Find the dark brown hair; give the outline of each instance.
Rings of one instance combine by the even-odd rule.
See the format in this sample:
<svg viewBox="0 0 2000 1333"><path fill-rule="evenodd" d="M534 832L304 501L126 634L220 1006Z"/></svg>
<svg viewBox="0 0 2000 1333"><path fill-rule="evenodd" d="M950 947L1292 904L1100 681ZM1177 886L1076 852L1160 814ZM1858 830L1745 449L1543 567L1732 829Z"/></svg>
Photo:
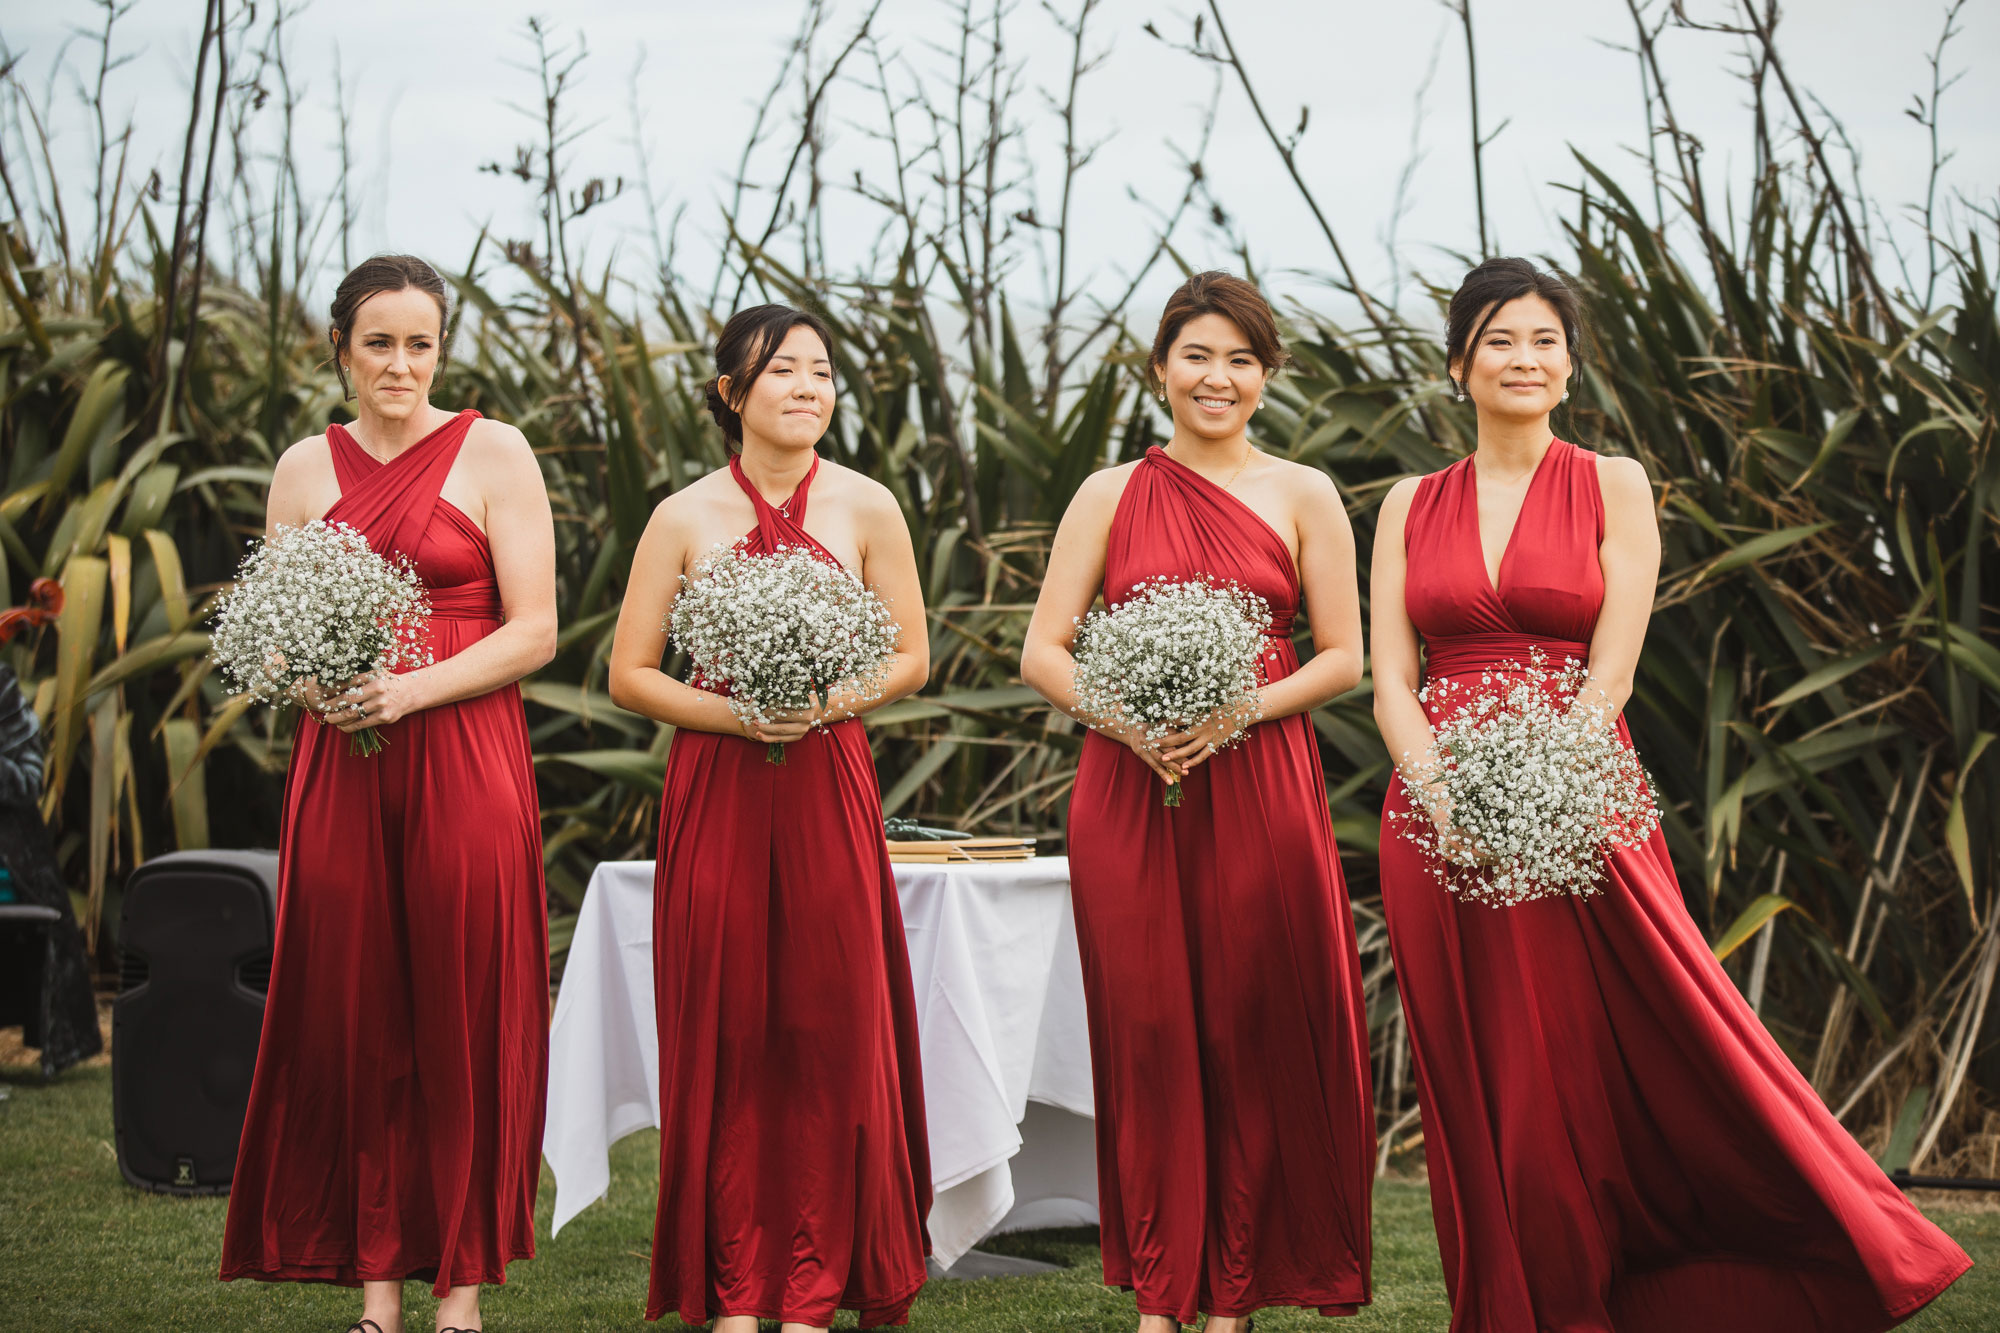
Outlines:
<svg viewBox="0 0 2000 1333"><path fill-rule="evenodd" d="M1161 388L1159 373L1182 330L1190 320L1210 313L1224 316L1239 327L1255 357L1270 371L1282 369L1289 359L1270 307L1254 284L1223 271L1209 271L1192 274L1170 298L1162 314L1147 366L1147 378L1157 393Z"/></svg>
<svg viewBox="0 0 2000 1333"><path fill-rule="evenodd" d="M834 338L825 322L816 315L786 305L773 303L755 306L736 312L725 325L715 347L716 375L704 385L706 406L724 435L731 453L740 451L743 442L741 417L738 410L753 383L765 370L792 328L806 327L819 337L831 358ZM720 392L719 381L725 377L732 381L728 399Z"/></svg>
<svg viewBox="0 0 2000 1333"><path fill-rule="evenodd" d="M1560 273L1538 269L1528 259L1500 257L1488 259L1470 271L1450 300L1446 318L1447 366L1457 362L1462 368L1471 348L1482 338L1502 305L1528 295L1540 296L1554 311L1561 322L1573 370L1582 353L1583 334L1579 302ZM1463 379L1453 379L1454 386L1462 395L1466 387Z"/></svg>
<svg viewBox="0 0 2000 1333"><path fill-rule="evenodd" d="M345 393L352 396L340 358L343 346L350 341L359 307L376 294L417 288L435 299L440 313L439 365L441 369L449 355L450 311L446 285L435 269L425 261L412 255L377 255L361 262L342 279L335 292L328 335L333 348L333 365Z"/></svg>

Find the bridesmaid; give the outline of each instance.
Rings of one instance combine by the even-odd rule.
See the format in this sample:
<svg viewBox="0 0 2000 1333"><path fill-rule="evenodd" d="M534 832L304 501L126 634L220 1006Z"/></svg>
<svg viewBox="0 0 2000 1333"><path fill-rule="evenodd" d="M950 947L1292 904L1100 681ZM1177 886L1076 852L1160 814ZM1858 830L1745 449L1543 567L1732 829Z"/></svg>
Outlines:
<svg viewBox="0 0 2000 1333"><path fill-rule="evenodd" d="M1650 481L1636 459L1601 457L1551 436L1550 411L1567 396L1580 335L1577 301L1560 279L1519 259L1492 259L1471 271L1447 310L1449 374L1478 412L1477 452L1439 473L1398 483L1385 500L1376 533L1372 590L1376 718L1403 775L1392 784L1380 842L1386 916L1415 1058L1434 1216L1457 1333L1538 1333L1553 1330L1875 1333L1906 1319L1970 1267L1966 1255L1913 1208L1833 1118L1746 1006L1685 911L1663 836L1608 858L1603 892L1499 907L1461 902L1439 884L1390 817L1411 807L1404 784L1435 770L1431 721L1416 693L1425 677L1468 679L1541 648L1587 661L1591 690L1617 711L1629 698L1654 596L1660 552Z"/></svg>
<svg viewBox="0 0 2000 1333"><path fill-rule="evenodd" d="M430 404L449 326L445 285L430 265L409 256L376 256L349 273L335 292L330 340L357 419L286 449L273 474L266 522L296 526L321 517L354 525L376 550L407 555L432 593L431 666L313 690L298 724L281 815L279 920L260 1049L230 1200L221 1276L361 1285L365 1308L350 1333L401 1333L403 1281L417 1277L434 1284L439 1330L480 1329L479 1285L504 1282L508 1261L533 1255L533 1209L539 1174L548 1017L546 914L537 798L518 680L551 660L556 644L553 524L539 465L517 429ZM347 734L372 725L389 744L373 757L350 756Z"/></svg>
<svg viewBox="0 0 2000 1333"><path fill-rule="evenodd" d="M714 1318L713 1333L756 1333L759 1319L781 1321L786 1333L827 1328L839 1309L858 1310L860 1327L903 1323L926 1274L929 1166L913 995L900 909L884 840L876 773L860 715L922 687L930 670L925 615L912 543L898 504L881 484L815 454L836 407L828 328L816 317L779 304L739 311L722 330L706 400L732 451L729 463L660 503L639 543L610 661L610 691L617 704L676 727L665 774L656 875L654 949L661 1073L661 1178L646 1318L675 1311L690 1325ZM741 541L757 552L800 546L856 572L889 606L903 634L880 699L837 692L819 707L763 726L741 724L720 695L677 681L660 670L669 641L663 629L683 576L717 545ZM785 764L766 762L766 743L786 742Z"/></svg>
<svg viewBox="0 0 2000 1333"><path fill-rule="evenodd" d="M1175 421L1169 446L1087 478L1061 521L1023 653L1023 680L1079 721L1074 692L1073 626L1100 593L1115 607L1141 579L1219 577L1250 588L1271 605L1261 715L1238 747L1217 751L1234 724L1205 718L1154 750L1121 729L1086 736L1070 807L1069 846L1091 1036L1105 1282L1136 1291L1141 1333L1170 1333L1207 1311L1209 1333L1240 1333L1261 1306L1303 1306L1342 1316L1369 1302L1372 1099L1357 951L1309 712L1356 685L1363 670L1353 537L1341 499L1326 473L1258 451L1246 433L1270 375L1287 359L1270 310L1253 285L1221 272L1192 276L1167 304L1150 357L1150 380ZM1291 640L1302 602L1314 635L1315 655L1301 667ZM1164 807L1159 783L1185 783L1182 806Z"/></svg>

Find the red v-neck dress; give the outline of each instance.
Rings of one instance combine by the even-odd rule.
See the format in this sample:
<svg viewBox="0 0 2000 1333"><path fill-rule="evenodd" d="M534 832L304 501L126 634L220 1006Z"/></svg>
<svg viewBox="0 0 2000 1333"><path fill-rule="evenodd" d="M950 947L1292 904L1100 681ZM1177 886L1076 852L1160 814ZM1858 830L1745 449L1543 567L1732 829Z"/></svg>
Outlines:
<svg viewBox="0 0 2000 1333"><path fill-rule="evenodd" d="M1069 849L1092 1049L1104 1281L1136 1291L1138 1312L1194 1322L1198 1311L1231 1317L1286 1304L1348 1315L1370 1300L1370 1206L1375 1136L1359 958L1314 733L1304 714L1255 724L1241 744L1221 752L1186 776L1181 807L1164 807L1159 779L1130 749L1095 731L1086 737L1070 807ZM1211 578L1233 581L1262 596L1273 611L1263 669L1275 681L1299 669L1290 635L1302 596L1291 552L1276 532L1240 500L1154 447L1133 470L1109 531L1103 588L1107 604L1118 606L1141 580Z"/></svg>
<svg viewBox="0 0 2000 1333"><path fill-rule="evenodd" d="M275 949L258 1058L230 1197L221 1277L338 1282L424 1278L440 1296L456 1285L503 1282L508 1261L533 1255L533 1210L540 1165L548 1020L546 914L536 790L520 691L512 684L478 697L422 711L380 729L388 747L370 757L349 754L349 736L301 712L288 773L280 832L280 896ZM477 524L438 495L477 413L466 411L385 465L366 454L338 424L326 431L342 496L324 517L355 526L378 552L407 554L431 593L430 652L442 661L498 629L504 620L489 546Z"/></svg>
<svg viewBox="0 0 2000 1333"><path fill-rule="evenodd" d="M786 745L783 765L766 762L766 744L731 735L681 729L673 738L665 775L655 885L654 952L661 1076L661 1177L646 1317L675 1312L690 1325L733 1314L827 1326L840 1308L859 1311L859 1327L902 1324L925 1277L931 1191L915 1004L899 902L885 843L876 771L862 722L850 718ZM755 506L758 524L743 541L753 554L799 547L837 563L803 528L817 461L781 509L766 503L732 458L730 471Z"/></svg>
<svg viewBox="0 0 2000 1333"><path fill-rule="evenodd" d="M1496 908L1450 895L1389 817L1410 807L1399 779L1391 788L1380 841L1385 912L1415 1060L1434 1217L1457 1333L1876 1333L1907 1318L1970 1267L1969 1258L1902 1196L1831 1115L1743 1000L1685 911L1663 835L1609 857L1603 892ZM1468 680L1541 648L1586 661L1604 592L1599 550L1606 524L1593 453L1558 440L1537 466L1494 585L1481 550L1473 459L1422 479L1406 523L1406 610L1424 642L1427 678Z"/></svg>

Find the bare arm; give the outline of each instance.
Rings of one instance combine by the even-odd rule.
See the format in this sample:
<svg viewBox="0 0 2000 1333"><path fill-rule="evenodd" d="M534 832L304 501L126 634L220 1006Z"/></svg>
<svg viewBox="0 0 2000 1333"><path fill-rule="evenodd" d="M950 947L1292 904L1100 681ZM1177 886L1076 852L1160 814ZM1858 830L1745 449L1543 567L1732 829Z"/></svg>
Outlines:
<svg viewBox="0 0 2000 1333"><path fill-rule="evenodd" d="M1301 580L1314 655L1300 670L1263 690L1263 705L1266 718L1283 717L1315 709L1353 689L1363 677L1365 652L1360 612L1355 541L1346 509L1332 480L1318 473L1306 486L1299 520Z"/></svg>
<svg viewBox="0 0 2000 1333"><path fill-rule="evenodd" d="M279 526L301 527L330 508L340 495L323 439L299 441L281 453L276 463L267 497L266 539L272 538Z"/></svg>
<svg viewBox="0 0 2000 1333"><path fill-rule="evenodd" d="M1416 478L1398 482L1382 503L1376 526L1371 577L1372 661L1375 719L1391 757L1410 784L1421 785L1435 771L1434 736L1427 714L1417 695L1422 683L1419 639L1405 607L1407 564L1405 524L1419 484Z"/></svg>
<svg viewBox="0 0 2000 1333"><path fill-rule="evenodd" d="M339 709L328 717L344 730L389 723L416 712L478 697L531 674L554 657L557 633L553 522L544 480L528 442L514 427L488 422L482 428L477 462L485 482L485 524L505 623L455 655L408 673L375 676L342 695L366 709L365 715Z"/></svg>
<svg viewBox="0 0 2000 1333"><path fill-rule="evenodd" d="M900 508L887 488L870 485L862 497L862 531L868 534L862 548L862 581L883 600L901 630L900 640L875 698L865 698L848 688L836 689L818 714L824 721L837 721L865 714L923 688L930 671L927 620L912 539Z"/></svg>
<svg viewBox="0 0 2000 1333"><path fill-rule="evenodd" d="M1266 721L1311 711L1355 686L1363 673L1363 649L1354 541L1345 508L1331 479L1314 469L1303 481L1296 522L1300 541L1299 564L1305 607L1315 653L1298 671L1259 690L1259 714ZM1245 725L1245 719L1220 713L1162 741L1163 757L1186 773L1207 760Z"/></svg>
<svg viewBox="0 0 2000 1333"><path fill-rule="evenodd" d="M1023 646L1022 680L1065 714L1091 727L1105 731L1133 749L1166 783L1178 781L1181 772L1135 735L1080 712L1074 688L1075 662L1073 655L1076 621L1087 613L1101 590L1110 528L1125 478L1117 472L1101 471L1086 479L1063 516L1052 545L1047 569Z"/></svg>
<svg viewBox="0 0 2000 1333"><path fill-rule="evenodd" d="M806 730L799 726L796 735L765 735L762 728L745 727L722 696L677 681L661 668L670 641L666 625L678 593L681 573L692 553L677 511L686 495L676 495L657 506L637 547L620 613L608 667L608 689L614 704L678 728L776 741L797 740Z"/></svg>
<svg viewBox="0 0 2000 1333"><path fill-rule="evenodd" d="M1589 650L1589 679L1577 699L1586 705L1605 703L1612 716L1621 711L1630 696L1657 589L1661 549L1651 484L1640 461L1631 458L1601 457L1597 460L1598 478L1605 509L1605 534L1599 550L1605 594Z"/></svg>

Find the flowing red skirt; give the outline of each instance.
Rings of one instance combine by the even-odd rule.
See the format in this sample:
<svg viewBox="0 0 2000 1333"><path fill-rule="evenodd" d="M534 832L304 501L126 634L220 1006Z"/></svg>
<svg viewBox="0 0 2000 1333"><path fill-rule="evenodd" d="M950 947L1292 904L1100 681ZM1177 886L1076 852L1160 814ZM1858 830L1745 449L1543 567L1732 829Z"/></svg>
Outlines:
<svg viewBox="0 0 2000 1333"><path fill-rule="evenodd" d="M1297 716L1255 726L1240 747L1224 751L1188 775L1182 807L1163 808L1160 782L1132 752L1096 732L1087 736L1070 813L1071 867L1091 1033L1105 1282L1136 1291L1138 1311L1194 1322L1197 1312L1236 1316L1277 1305L1305 1306L1327 1315L1350 1315L1369 1300L1374 1127L1358 956L1310 724ZM1287 642L1271 675L1277 679L1296 666Z"/></svg>
<svg viewBox="0 0 2000 1333"><path fill-rule="evenodd" d="M350 756L347 735L302 716L285 792L277 937L261 1042L230 1201L221 1277L340 1282L423 1278L442 1296L451 1286L503 1282L508 1262L531 1255L545 1097L548 1006L546 919L536 795L520 693L511 685L481 697L421 712L380 730L389 746L372 757ZM493 620L438 618L431 623L436 655L449 656L498 626Z"/></svg>
<svg viewBox="0 0 2000 1333"><path fill-rule="evenodd" d="M674 737L665 780L656 885L654 946L661 1060L661 1181L646 1318L674 1310L690 1325L730 1314L827 1326L838 1309L857 1310L862 1327L902 1323L926 1275L929 1166L914 1002L898 897L885 848L875 770L862 725L850 720L787 745L784 765L766 763L764 743L685 730Z"/></svg>
<svg viewBox="0 0 2000 1333"><path fill-rule="evenodd" d="M1385 910L1415 1057L1434 1216L1457 1333L1791 1333L1877 1333L1907 1318L1970 1267L1970 1260L1902 1196L1826 1109L1743 1000L1685 911L1663 837L1612 856L1602 894L1495 907L1458 900L1437 882L1390 815L1410 808L1399 780L1386 807L1381 850Z"/></svg>

